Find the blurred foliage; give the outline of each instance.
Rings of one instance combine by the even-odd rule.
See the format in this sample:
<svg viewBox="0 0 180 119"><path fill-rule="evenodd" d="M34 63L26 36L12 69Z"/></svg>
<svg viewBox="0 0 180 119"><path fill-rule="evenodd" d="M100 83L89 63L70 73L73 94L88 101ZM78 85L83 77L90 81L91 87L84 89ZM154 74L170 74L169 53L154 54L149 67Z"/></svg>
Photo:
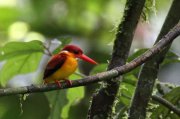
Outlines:
<svg viewBox="0 0 180 119"><path fill-rule="evenodd" d="M5 86L6 85L8 80L9 80L14 76L19 74L23 74L35 71L37 68L40 61L42 57L42 52L43 54L44 50L42 42L38 41L33 41L29 42L11 42L5 45L5 46L0 48L0 53L1 51L0 58L1 61L4 60L6 61L2 68L1 67L0 74L0 82L1 86ZM8 69L11 68L11 70Z"/></svg>
<svg viewBox="0 0 180 119"><path fill-rule="evenodd" d="M11 96L9 97L1 97L0 100L0 111L1 109L0 118L3 119L8 119L16 117L19 117L20 115L20 104L18 96Z"/></svg>
<svg viewBox="0 0 180 119"><path fill-rule="evenodd" d="M145 6L142 14L142 17L145 21L149 21L149 17L153 14L156 14L157 10L155 9L157 9L156 6L156 0L146 0Z"/></svg>
<svg viewBox="0 0 180 119"><path fill-rule="evenodd" d="M50 54L48 52L55 54L65 45L70 43L79 44L87 55L97 60L100 65L93 67L86 63L80 63L78 73L89 74L95 74L104 71L106 71L111 52L116 30L123 14L124 7L126 0L85 0L81 1L73 0L43 0L43 2L39 0L0 0L0 51L0 84L5 87L9 81L15 77L20 75L24 76L22 80L26 80L25 74L37 72L38 73L36 80L41 81L42 70L48 59ZM91 95L99 85L97 84L85 87L81 87L65 90L34 94L29 95L26 100L21 101L19 96L0 97L0 119L62 119L82 119L86 118ZM124 77L120 87L120 92L116 102L116 115L117 119L121 119L127 117L127 113L137 80L140 67L137 67L136 69L122 76ZM147 0L142 17L145 20L149 20L150 17L154 15L159 11L169 6L171 1L155 0ZM152 101L153 109L149 109L150 117L155 118L159 113L163 112L163 116L170 113L171 117L176 118L176 116L167 110L165 107L161 106L156 107L157 103ZM173 87L166 92L162 96L171 102L177 104L179 88ZM161 64L164 66L170 63L179 62L179 56L173 52L169 52L167 55L165 61ZM129 62L146 51L148 49L138 49L129 57L127 62ZM81 78L81 75L73 74L69 79L77 79ZM59 42L54 42L55 37ZM21 103L22 105L22 109L23 113L21 113ZM30 81L26 84L31 85Z"/></svg>
<svg viewBox="0 0 180 119"><path fill-rule="evenodd" d="M31 95L24 101L22 105L23 113L21 113L20 103L19 96L13 96L1 97L0 100L0 111L1 109L0 118L3 119L36 119L46 119L49 114L50 108L49 110L47 99L46 101L45 95L41 93L42 94L35 94Z"/></svg>
<svg viewBox="0 0 180 119"><path fill-rule="evenodd" d="M59 119L61 117L62 109L63 109L66 104L67 106L68 101L66 97L66 92L68 91L63 90L61 91L57 91L47 92L45 93L49 103L50 112L49 117L49 119Z"/></svg>

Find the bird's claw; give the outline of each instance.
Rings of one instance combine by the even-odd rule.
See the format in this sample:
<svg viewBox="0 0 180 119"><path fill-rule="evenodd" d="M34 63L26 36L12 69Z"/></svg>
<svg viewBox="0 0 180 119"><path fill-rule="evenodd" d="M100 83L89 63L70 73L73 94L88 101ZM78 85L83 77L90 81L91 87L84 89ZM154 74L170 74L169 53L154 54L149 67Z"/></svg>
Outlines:
<svg viewBox="0 0 180 119"><path fill-rule="evenodd" d="M57 87L61 88L61 83L59 81L55 80L55 83L59 86Z"/></svg>
<svg viewBox="0 0 180 119"><path fill-rule="evenodd" d="M67 79L65 79L66 83L70 86L72 85L72 81Z"/></svg>

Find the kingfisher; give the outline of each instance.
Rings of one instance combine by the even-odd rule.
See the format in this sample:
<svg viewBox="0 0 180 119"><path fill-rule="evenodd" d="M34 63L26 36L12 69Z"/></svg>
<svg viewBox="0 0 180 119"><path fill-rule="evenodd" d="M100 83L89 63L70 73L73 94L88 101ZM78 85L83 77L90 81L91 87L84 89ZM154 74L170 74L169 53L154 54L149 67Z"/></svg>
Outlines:
<svg viewBox="0 0 180 119"><path fill-rule="evenodd" d="M54 82L57 83L58 87L61 87L61 85L60 81L65 81L70 85L72 85L71 81L69 80L68 79L69 76L74 73L77 68L78 64L77 59L81 59L92 64L96 64L98 63L84 54L81 48L75 45L66 45L59 53L52 56L52 57L48 63L45 69L43 79L45 84L48 83Z"/></svg>

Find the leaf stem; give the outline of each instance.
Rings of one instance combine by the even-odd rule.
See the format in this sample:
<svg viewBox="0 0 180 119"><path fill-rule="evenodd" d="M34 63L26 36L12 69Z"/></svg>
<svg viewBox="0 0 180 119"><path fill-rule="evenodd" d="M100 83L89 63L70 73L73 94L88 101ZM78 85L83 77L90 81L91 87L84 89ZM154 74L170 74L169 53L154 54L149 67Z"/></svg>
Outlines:
<svg viewBox="0 0 180 119"><path fill-rule="evenodd" d="M49 55L47 56L52 56L53 55L50 50L51 41L50 41L48 46L47 47L44 43L43 46L45 49L44 54Z"/></svg>

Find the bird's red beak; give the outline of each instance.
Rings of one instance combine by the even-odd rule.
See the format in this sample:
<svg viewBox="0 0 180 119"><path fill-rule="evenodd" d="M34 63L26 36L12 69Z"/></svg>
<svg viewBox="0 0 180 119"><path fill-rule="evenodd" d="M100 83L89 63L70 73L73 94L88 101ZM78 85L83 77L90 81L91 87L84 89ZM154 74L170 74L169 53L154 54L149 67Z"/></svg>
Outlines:
<svg viewBox="0 0 180 119"><path fill-rule="evenodd" d="M83 54L78 57L79 58L92 64L98 64L98 63L94 61L94 60Z"/></svg>

